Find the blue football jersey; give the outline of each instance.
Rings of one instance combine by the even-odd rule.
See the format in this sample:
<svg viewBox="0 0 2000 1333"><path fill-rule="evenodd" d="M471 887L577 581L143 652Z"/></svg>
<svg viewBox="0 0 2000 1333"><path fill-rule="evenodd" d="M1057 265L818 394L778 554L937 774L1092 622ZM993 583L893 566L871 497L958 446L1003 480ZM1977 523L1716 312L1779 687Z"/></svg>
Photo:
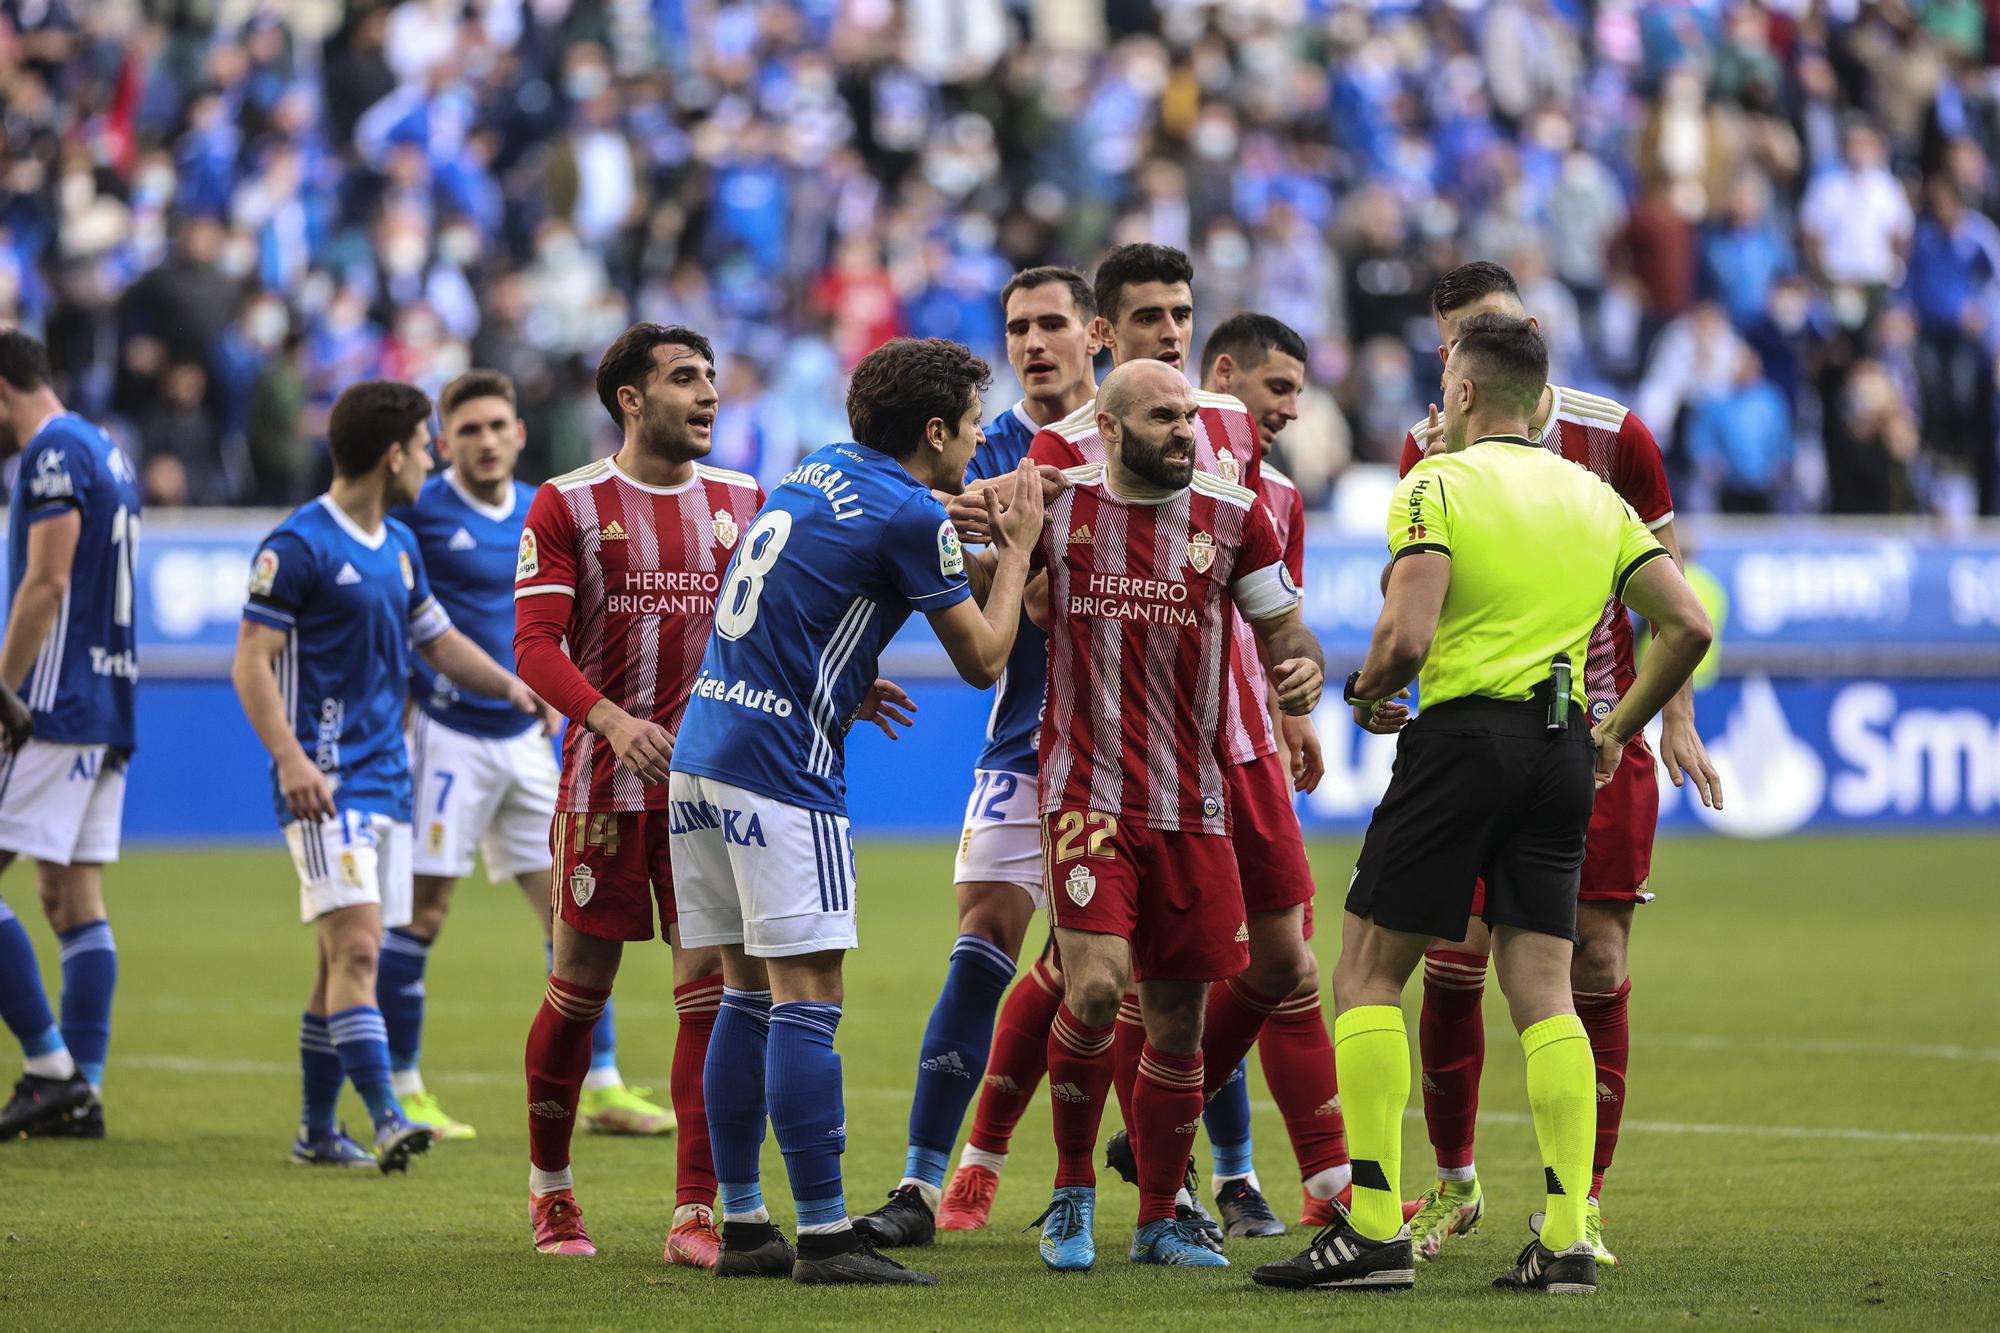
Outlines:
<svg viewBox="0 0 2000 1333"><path fill-rule="evenodd" d="M298 508L265 539L254 560L244 618L286 632L289 644L276 663L282 697L300 745L327 775L337 806L410 821L412 792L402 723L412 645L427 644L452 628L449 617L432 595L415 537L402 522L388 517L381 532L366 534L325 495ZM292 820L272 766L274 804L281 824Z"/></svg>
<svg viewBox="0 0 2000 1333"><path fill-rule="evenodd" d="M1032 776L1038 772L1038 735L1043 711L1047 665L1047 637L1024 614L1005 670L997 685L982 750L975 767ZM965 478L969 482L1008 475L1026 457L1038 429L1026 415L1024 401L1009 409L985 431L985 440L976 448Z"/></svg>
<svg viewBox="0 0 2000 1333"><path fill-rule="evenodd" d="M26 445L11 502L8 553L10 607L25 574L30 526L75 510L82 520L68 587L58 615L20 691L32 711L36 739L65 744L99 744L129 750L135 745L134 698L138 669L133 625L136 555L140 524L140 500L134 471L119 448L100 428L67 411L50 419Z"/></svg>
<svg viewBox="0 0 2000 1333"><path fill-rule="evenodd" d="M932 614L970 597L958 535L938 501L893 458L858 443L825 446L807 457L774 490L738 544L717 597L715 623L675 746L673 767L810 809L845 814L844 739L847 726L877 674L878 655L913 610Z"/></svg>
<svg viewBox="0 0 2000 1333"><path fill-rule="evenodd" d="M414 505L395 513L414 533L433 592L454 625L509 671L513 669L514 585L517 555L534 488L511 480L505 501L496 508L466 493L449 470L427 480ZM538 724L534 716L521 713L506 700L465 691L418 656L412 658L411 695L424 712L441 724L464 734L494 739L512 738Z"/></svg>

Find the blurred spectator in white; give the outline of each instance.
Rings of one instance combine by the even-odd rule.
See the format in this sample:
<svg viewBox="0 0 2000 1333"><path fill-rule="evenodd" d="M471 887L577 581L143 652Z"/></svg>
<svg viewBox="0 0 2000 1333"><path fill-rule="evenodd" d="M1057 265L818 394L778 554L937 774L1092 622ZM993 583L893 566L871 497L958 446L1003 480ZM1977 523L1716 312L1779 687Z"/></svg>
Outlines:
<svg viewBox="0 0 2000 1333"><path fill-rule="evenodd" d="M1911 236L1913 217L1904 189L1888 169L1886 151L1877 130L1857 121L1844 130L1842 163L1814 178L1801 204L1800 223L1808 257L1827 282L1871 299L1901 280L1904 254Z"/></svg>

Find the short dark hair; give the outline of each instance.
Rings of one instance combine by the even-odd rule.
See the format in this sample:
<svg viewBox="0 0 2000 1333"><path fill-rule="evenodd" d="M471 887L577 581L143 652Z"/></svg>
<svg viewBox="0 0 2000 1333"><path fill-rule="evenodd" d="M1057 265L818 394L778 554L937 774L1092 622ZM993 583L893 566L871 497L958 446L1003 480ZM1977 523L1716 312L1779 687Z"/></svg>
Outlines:
<svg viewBox="0 0 2000 1333"><path fill-rule="evenodd" d="M1460 370L1496 399L1496 408L1515 410L1524 417L1533 413L1547 380L1548 358L1545 341L1531 320L1485 312L1464 321L1452 356L1466 358Z"/></svg>
<svg viewBox="0 0 2000 1333"><path fill-rule="evenodd" d="M1519 298L1519 289L1516 280L1507 268L1493 261L1480 260L1463 264L1447 272L1439 278L1433 289L1431 303L1433 316L1441 317L1494 293L1502 293Z"/></svg>
<svg viewBox="0 0 2000 1333"><path fill-rule="evenodd" d="M1212 331L1204 347L1199 372L1205 378L1219 357L1225 353L1246 370L1262 365L1274 349L1305 363L1309 355L1305 341L1294 329L1272 316L1254 312L1241 312L1226 320Z"/></svg>
<svg viewBox="0 0 2000 1333"><path fill-rule="evenodd" d="M706 359L712 367L715 362L713 346L705 336L686 326L643 322L631 326L606 349L598 365L595 382L597 396L616 425L623 431L624 418L617 401L618 389L639 386L654 369L653 349L662 345L678 345L688 347Z"/></svg>
<svg viewBox="0 0 2000 1333"><path fill-rule="evenodd" d="M51 378L51 368L47 349L41 342L19 328L0 330L0 378L16 390L29 391L47 386Z"/></svg>
<svg viewBox="0 0 2000 1333"><path fill-rule="evenodd" d="M332 407L328 423L328 438L336 475L352 478L373 470L393 445L407 443L433 412L430 398L414 385L385 379L355 383L342 391Z"/></svg>
<svg viewBox="0 0 2000 1333"><path fill-rule="evenodd" d="M845 405L856 440L900 460L913 455L921 441L924 428L932 418L955 424L970 409L974 395L992 382L988 363L960 343L943 339L892 338L863 358L853 371Z"/></svg>
<svg viewBox="0 0 2000 1333"><path fill-rule="evenodd" d="M507 376L497 371L482 369L473 369L462 374L447 384L441 392L438 402L438 411L441 423L464 403L477 398L494 397L504 399L511 407L517 403L515 387Z"/></svg>
<svg viewBox="0 0 2000 1333"><path fill-rule="evenodd" d="M1088 324L1097 312L1097 304L1092 290L1081 274L1074 269L1062 266L1046 265L1026 269L1014 274L1003 288L1000 295L1003 318L1012 295L1017 292L1057 283L1067 286L1080 322Z"/></svg>
<svg viewBox="0 0 2000 1333"><path fill-rule="evenodd" d="M1100 261L1095 276L1093 296L1098 313L1114 323L1119 313L1120 298L1125 287L1151 282L1193 284L1194 267L1185 252L1174 247L1150 243L1132 243L1115 248Z"/></svg>

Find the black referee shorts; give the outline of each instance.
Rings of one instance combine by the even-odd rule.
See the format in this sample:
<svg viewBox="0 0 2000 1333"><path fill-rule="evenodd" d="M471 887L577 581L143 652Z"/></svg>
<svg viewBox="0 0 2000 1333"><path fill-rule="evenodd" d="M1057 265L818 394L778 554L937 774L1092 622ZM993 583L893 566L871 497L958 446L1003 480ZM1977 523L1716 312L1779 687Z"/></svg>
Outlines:
<svg viewBox="0 0 2000 1333"><path fill-rule="evenodd" d="M1371 820L1346 901L1346 910L1386 929L1463 940L1478 880L1485 880L1483 919L1490 925L1505 925L1575 940L1579 879L1594 797L1593 756L1587 724L1573 708L1566 733L1547 733L1545 703L1466 698L1425 710L1400 734L1391 782Z"/></svg>

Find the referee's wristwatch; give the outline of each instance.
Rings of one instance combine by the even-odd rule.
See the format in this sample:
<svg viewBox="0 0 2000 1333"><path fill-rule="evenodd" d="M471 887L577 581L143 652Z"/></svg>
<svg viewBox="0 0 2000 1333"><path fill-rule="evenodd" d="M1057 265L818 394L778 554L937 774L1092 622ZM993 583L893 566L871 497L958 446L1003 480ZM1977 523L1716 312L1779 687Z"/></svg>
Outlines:
<svg viewBox="0 0 2000 1333"><path fill-rule="evenodd" d="M1381 701L1358 697L1356 691L1362 672L1357 669L1346 678L1343 691L1345 702L1352 707L1372 709Z"/></svg>

